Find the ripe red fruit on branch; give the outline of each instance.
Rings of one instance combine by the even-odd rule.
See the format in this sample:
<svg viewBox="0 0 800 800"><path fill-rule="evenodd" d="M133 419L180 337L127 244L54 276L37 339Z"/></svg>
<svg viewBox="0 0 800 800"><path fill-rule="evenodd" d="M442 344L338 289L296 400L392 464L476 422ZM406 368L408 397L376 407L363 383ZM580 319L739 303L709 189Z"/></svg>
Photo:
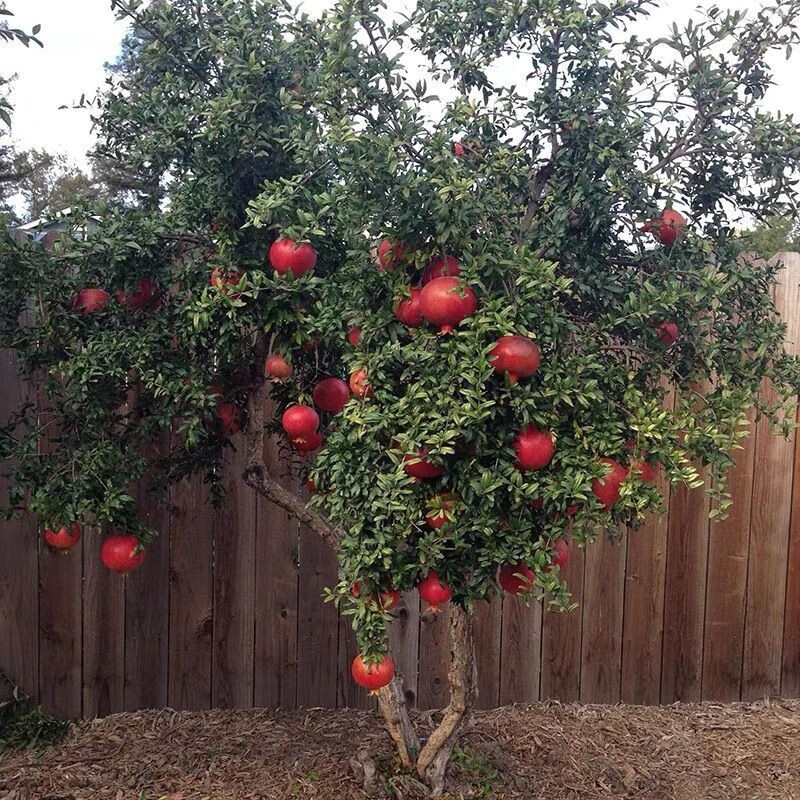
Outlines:
<svg viewBox="0 0 800 800"><path fill-rule="evenodd" d="M72 305L73 310L79 311L86 314L101 310L106 307L110 299L109 293L99 288L84 288L78 292L73 300Z"/></svg>
<svg viewBox="0 0 800 800"><path fill-rule="evenodd" d="M380 243L377 250L377 259L380 271L391 271L395 269L400 261L404 258L406 252L407 246L405 242L396 243L388 239L383 239Z"/></svg>
<svg viewBox="0 0 800 800"><path fill-rule="evenodd" d="M553 551L552 564L559 567L562 571L569 561L570 553L568 544L565 540L560 538L555 540L553 543Z"/></svg>
<svg viewBox="0 0 800 800"><path fill-rule="evenodd" d="M427 451L425 449L415 454L407 454L403 456L403 469L409 475L419 480L436 478L442 475L444 471L443 467L433 464L424 457Z"/></svg>
<svg viewBox="0 0 800 800"><path fill-rule="evenodd" d="M239 431L243 420L243 412L240 407L231 402L224 402L219 405L217 411L217 416L220 422L221 428L224 435L229 436L233 435Z"/></svg>
<svg viewBox="0 0 800 800"><path fill-rule="evenodd" d="M315 405L318 409L332 413L338 414L350 398L350 390L347 384L341 379L334 377L328 377L321 380L314 388L312 394L312 398Z"/></svg>
<svg viewBox="0 0 800 800"><path fill-rule="evenodd" d="M420 310L427 321L439 327L442 334L450 333L464 319L474 314L477 307L477 299L472 289L461 282L458 277L439 277L433 279L423 287L420 296Z"/></svg>
<svg viewBox="0 0 800 800"><path fill-rule="evenodd" d="M420 581L418 588L420 598L428 603L427 610L437 614L440 610L439 606L449 601L453 593L452 589L448 586L440 582L437 575L434 571L430 571L425 579Z"/></svg>
<svg viewBox="0 0 800 800"><path fill-rule="evenodd" d="M298 244L290 238L279 238L272 243L269 252L269 260L274 269L281 275L291 272L297 278L314 269L317 261L317 255L313 247L308 243Z"/></svg>
<svg viewBox="0 0 800 800"><path fill-rule="evenodd" d="M125 574L139 566L143 562L146 552L143 548L139 550L139 543L134 535L113 535L106 538L101 549L101 560L105 567L120 574Z"/></svg>
<svg viewBox="0 0 800 800"><path fill-rule="evenodd" d="M504 565L500 568L498 580L501 587L507 592L511 594L518 594L530 591L535 586L535 573L524 563L508 564Z"/></svg>
<svg viewBox="0 0 800 800"><path fill-rule="evenodd" d="M242 274L237 272L231 273L225 276L219 268L215 268L212 272L209 281L209 285L215 288L219 291L225 294L229 293L230 288L238 286L242 278ZM241 296L238 292L230 294L231 299L236 300Z"/></svg>
<svg viewBox="0 0 800 800"><path fill-rule="evenodd" d="M379 596L380 597L379 604L382 610L387 611L393 610L398 604L400 600L400 592L395 589L381 592Z"/></svg>
<svg viewBox="0 0 800 800"><path fill-rule="evenodd" d="M452 151L455 156L460 158L465 156L466 150L462 142L454 142L452 146Z"/></svg>
<svg viewBox="0 0 800 800"><path fill-rule="evenodd" d="M489 359L493 369L497 372L507 372L510 381L515 384L520 377L529 377L537 371L540 363L540 352L538 346L531 340L525 337L517 335L507 335L498 339L489 354Z"/></svg>
<svg viewBox="0 0 800 800"><path fill-rule="evenodd" d="M420 279L423 286L438 277L456 277L460 275L461 271L459 262L454 256L434 257L424 269Z"/></svg>
<svg viewBox="0 0 800 800"><path fill-rule="evenodd" d="M79 542L81 533L80 527L77 522L73 522L70 526L63 526L56 531L48 529L45 530L43 536L46 543L52 548L65 551L70 549Z"/></svg>
<svg viewBox="0 0 800 800"><path fill-rule="evenodd" d="M430 511L426 516L426 522L432 529L438 529L447 523L451 521L448 517L445 512L452 511L456 500L450 495L440 495L442 509Z"/></svg>
<svg viewBox="0 0 800 800"><path fill-rule="evenodd" d="M364 660L363 656L359 654L353 661L351 667L351 674L356 684L370 691L370 694L375 693L381 688L389 684L394 676L394 664L392 658L387 654L377 663L369 663Z"/></svg>
<svg viewBox="0 0 800 800"><path fill-rule="evenodd" d="M606 475L602 478L594 480L592 484L592 491L599 500L606 510L609 510L620 497L620 487L627 474L625 469L616 460L609 458L602 458L601 461L607 468Z"/></svg>
<svg viewBox="0 0 800 800"><path fill-rule="evenodd" d="M361 335L361 331L359 327L354 327L348 332L347 337L348 342L354 347L358 345L360 341Z"/></svg>
<svg viewBox="0 0 800 800"><path fill-rule="evenodd" d="M305 439L317 431L320 423L320 419L316 411L311 407L297 404L287 408L282 415L281 422L283 428L291 440Z"/></svg>
<svg viewBox="0 0 800 800"><path fill-rule="evenodd" d="M307 490L311 493L318 493L318 489L315 483L312 478L307 478L306 483Z"/></svg>
<svg viewBox="0 0 800 800"><path fill-rule="evenodd" d="M669 246L675 243L680 236L685 232L686 224L685 218L678 212L671 209L665 209L660 216L644 225L640 229L641 232L652 232L656 239L658 239L662 245Z"/></svg>
<svg viewBox="0 0 800 800"><path fill-rule="evenodd" d="M661 341L669 347L677 341L679 333L679 329L676 323L672 322L662 322L656 327L657 335Z"/></svg>
<svg viewBox="0 0 800 800"><path fill-rule="evenodd" d="M349 384L352 391L355 396L362 399L368 398L372 396L372 388L367 379L366 373L363 369L359 369L351 374L349 380Z"/></svg>
<svg viewBox="0 0 800 800"><path fill-rule="evenodd" d="M300 452L311 452L319 448L324 443L324 436L318 432L312 432L306 436L290 440L294 448Z"/></svg>
<svg viewBox="0 0 800 800"><path fill-rule="evenodd" d="M268 377L273 380L282 380L291 376L293 372L293 367L282 356L275 354L270 354L266 360L265 371Z"/></svg>
<svg viewBox="0 0 800 800"><path fill-rule="evenodd" d="M116 294L118 302L134 310L156 306L160 300L160 294L157 286L152 282L150 278L144 277L138 280L137 289L130 296L126 296L124 292L120 290Z"/></svg>
<svg viewBox="0 0 800 800"><path fill-rule="evenodd" d="M657 479L659 466L658 462L648 460L646 453L643 453L643 461L631 461L631 468L639 472L642 480L647 483L655 483Z"/></svg>
<svg viewBox="0 0 800 800"><path fill-rule="evenodd" d="M549 431L541 431L536 426L531 424L518 434L514 442L514 448L516 455L516 468L522 471L541 469L550 463L556 450L552 435Z"/></svg>
<svg viewBox="0 0 800 800"><path fill-rule="evenodd" d="M415 287L411 289L409 298L402 299L395 305L394 312L398 320L410 328L416 328L421 326L424 321L420 305L420 301L421 289Z"/></svg>

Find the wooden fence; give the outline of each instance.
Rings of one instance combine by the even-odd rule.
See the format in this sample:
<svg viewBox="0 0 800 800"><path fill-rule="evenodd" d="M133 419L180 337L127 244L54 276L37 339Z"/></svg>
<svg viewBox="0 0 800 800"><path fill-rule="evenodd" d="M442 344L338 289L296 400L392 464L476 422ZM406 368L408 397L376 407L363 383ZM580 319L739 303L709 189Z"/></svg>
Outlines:
<svg viewBox="0 0 800 800"><path fill-rule="evenodd" d="M368 706L371 701L349 680L349 665L356 649L348 623L320 598L323 587L336 581L335 561L314 534L250 492L238 479L240 462L227 471L228 499L224 510L212 512L198 480L174 487L170 509L149 508L150 523L162 532L141 568L122 580L99 564L99 539L87 530L77 550L63 557L42 546L35 519L3 523L0 556L0 670L13 677L48 710L70 718L148 707L193 708L266 706ZM566 574L580 608L571 614L551 613L509 597L479 608L477 626L481 707L547 698L588 702L668 703L677 700L747 700L769 695L800 696L800 437L782 440L760 422L746 442L730 480L735 503L729 519L709 524L705 493L678 489L669 498L669 513L614 546L602 541L583 552L575 548ZM409 698L423 708L446 703L446 615L422 624L417 596L406 595L391 632L394 657L406 680ZM775 299L789 327L789 348L800 353L800 254L780 254L787 267ZM0 363L0 420L28 389L17 380L13 362L7 354Z"/></svg>

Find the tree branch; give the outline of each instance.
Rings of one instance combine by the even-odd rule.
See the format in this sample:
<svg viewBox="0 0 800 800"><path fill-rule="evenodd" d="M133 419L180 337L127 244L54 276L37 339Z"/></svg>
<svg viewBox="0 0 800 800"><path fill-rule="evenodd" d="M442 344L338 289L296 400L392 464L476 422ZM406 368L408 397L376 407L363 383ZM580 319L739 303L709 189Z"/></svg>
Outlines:
<svg viewBox="0 0 800 800"><path fill-rule="evenodd" d="M403 766L408 769L412 769L414 761L420 749L419 740L409 717L403 687L403 682L400 676L395 675L390 684L381 688L378 692L378 699L379 707L390 735L397 747Z"/></svg>

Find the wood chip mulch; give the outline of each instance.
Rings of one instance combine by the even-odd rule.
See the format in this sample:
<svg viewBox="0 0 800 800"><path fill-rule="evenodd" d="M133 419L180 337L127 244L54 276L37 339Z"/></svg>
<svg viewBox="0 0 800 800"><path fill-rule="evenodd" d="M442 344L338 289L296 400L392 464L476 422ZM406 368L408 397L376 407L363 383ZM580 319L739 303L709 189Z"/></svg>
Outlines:
<svg viewBox="0 0 800 800"><path fill-rule="evenodd" d="M633 798L651 800L800 800L800 701L774 700L748 704L687 704L664 707L563 705L554 702L477 713L463 745L484 767L489 763L499 774L495 779L472 774L472 791L462 786L450 798L480 797L501 800L585 800L591 798ZM391 751L377 715L371 712L311 709L291 712L247 711L180 712L166 710L119 714L74 727L63 743L40 754L25 752L0 757L0 800L361 800L366 797L349 773L349 759L357 749L367 748L378 760L390 761ZM417 800L401 781L397 782L399 800Z"/></svg>

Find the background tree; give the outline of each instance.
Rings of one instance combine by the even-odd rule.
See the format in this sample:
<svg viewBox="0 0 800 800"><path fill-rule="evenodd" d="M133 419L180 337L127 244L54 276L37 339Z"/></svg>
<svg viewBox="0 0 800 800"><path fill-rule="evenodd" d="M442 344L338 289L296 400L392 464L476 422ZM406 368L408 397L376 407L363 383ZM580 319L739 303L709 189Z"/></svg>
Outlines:
<svg viewBox="0 0 800 800"><path fill-rule="evenodd" d="M361 651L353 676L374 689L401 759L438 797L443 792L447 763L475 701L471 617L474 606L502 588L564 608L570 599L559 574L565 535L589 543L599 531L635 527L663 501L650 481L660 468L671 482L700 483L694 459L707 465L715 515L727 507L724 477L753 406L786 428L782 408L798 388L798 363L783 352L783 327L769 298L777 267L740 261L734 230L742 215L791 214L800 132L792 119L767 115L759 104L770 83L769 55L797 43L799 2L786 2L746 15L715 10L653 42L630 32L653 4L640 0L544 0L532 6L471 0L422 1L407 17L391 17L380 3L343 1L318 20L293 16L278 5L235 0L112 1L134 30L100 111L98 157L138 189L138 209L102 208L103 225L92 238L4 255L0 331L49 399L47 415L21 409L4 429L3 447L13 488L9 506L37 512L60 547L71 545L71 522L86 519L138 538L105 538L104 563L120 571L136 567L155 533L139 520L130 487L147 474L155 492L185 474L200 472L215 486L221 461L245 427L248 464L242 479L317 531L337 552L342 578L329 594L353 619ZM395 590L415 588L433 605L451 603L450 703L423 747L411 724L384 637ZM286 468L306 474L303 452L320 450L309 477L316 492L310 504L284 489L262 459L264 434L284 428ZM34 322L21 329L17 317L31 305L31 286L36 296ZM40 439L58 421L57 445L42 452ZM507 333L515 335L523 356L504 355ZM424 68L411 78L402 61L413 53ZM678 390L673 410L664 407L667 382Z"/></svg>
<svg viewBox="0 0 800 800"><path fill-rule="evenodd" d="M797 251L800 247L800 230L794 218L788 217L773 217L749 230L742 231L738 236L739 244L743 252L753 252L765 258L770 258L777 253L783 251Z"/></svg>

